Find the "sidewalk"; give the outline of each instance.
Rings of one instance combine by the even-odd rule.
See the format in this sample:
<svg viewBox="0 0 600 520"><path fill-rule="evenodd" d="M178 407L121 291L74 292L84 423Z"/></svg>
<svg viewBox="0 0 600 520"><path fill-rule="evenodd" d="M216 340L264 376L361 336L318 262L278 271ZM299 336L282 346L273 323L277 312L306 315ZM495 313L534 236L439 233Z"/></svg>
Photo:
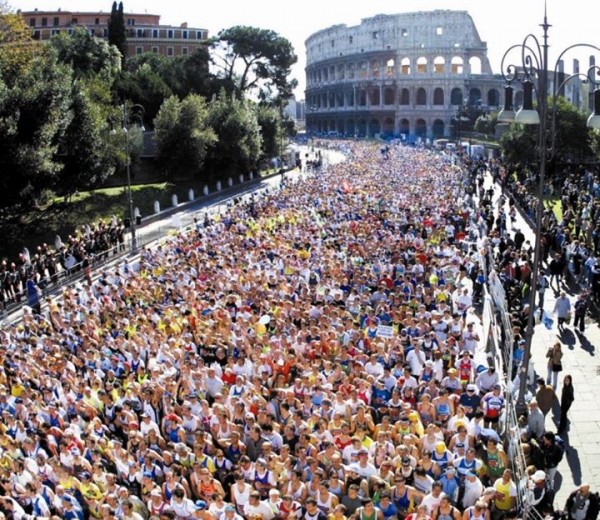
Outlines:
<svg viewBox="0 0 600 520"><path fill-rule="evenodd" d="M546 418L546 429L556 432L560 416L559 405L563 379L566 374L572 375L575 394L575 400L569 412L570 423L566 432L561 435L568 447L565 456L559 466L559 471L555 479L556 496L554 505L556 509L563 509L568 495L583 482L590 483L592 491L600 491L600 395L597 378L600 374L600 360L596 359L599 353L596 344L600 348L600 326L590 318L586 318L585 333L581 335L576 333L571 323L561 335L558 330L556 316L552 314L557 293L548 287L545 294L544 308L552 317L554 322L552 328L548 329L541 323L536 325L532 345L532 359L537 375L546 378L547 361L545 355L550 345L558 339L563 343L563 371L559 375L557 394L558 402ZM524 234L527 240L534 244L534 230L530 228L521 215L517 214L516 225ZM562 289L566 291L573 305L577 294L570 291L569 287L563 285Z"/></svg>

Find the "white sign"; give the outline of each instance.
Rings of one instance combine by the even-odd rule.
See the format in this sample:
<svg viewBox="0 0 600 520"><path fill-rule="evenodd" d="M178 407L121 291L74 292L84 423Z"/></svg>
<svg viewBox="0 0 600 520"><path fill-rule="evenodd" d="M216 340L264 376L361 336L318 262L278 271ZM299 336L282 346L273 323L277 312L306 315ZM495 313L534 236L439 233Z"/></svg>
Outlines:
<svg viewBox="0 0 600 520"><path fill-rule="evenodd" d="M392 338L393 336L393 326L378 325L376 335L377 337Z"/></svg>

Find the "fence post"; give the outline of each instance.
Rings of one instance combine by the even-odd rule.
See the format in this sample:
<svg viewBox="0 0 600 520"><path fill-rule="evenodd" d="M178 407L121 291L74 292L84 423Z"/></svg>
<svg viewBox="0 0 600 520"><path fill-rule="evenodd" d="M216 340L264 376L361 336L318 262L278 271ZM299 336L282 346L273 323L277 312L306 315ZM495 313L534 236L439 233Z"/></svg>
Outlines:
<svg viewBox="0 0 600 520"><path fill-rule="evenodd" d="M173 194L172 197L172 206L174 207L178 206L178 198L176 194Z"/></svg>
<svg viewBox="0 0 600 520"><path fill-rule="evenodd" d="M203 193L205 196L209 195L209 189L208 185L204 185L203 192Z"/></svg>
<svg viewBox="0 0 600 520"><path fill-rule="evenodd" d="M155 214L160 213L161 209L160 207L160 203L157 199L154 203L154 212Z"/></svg>
<svg viewBox="0 0 600 520"><path fill-rule="evenodd" d="M194 201L195 197L195 195L194 190L190 188L188 192L188 199L190 202Z"/></svg>
<svg viewBox="0 0 600 520"><path fill-rule="evenodd" d="M222 190L222 186L221 181L217 181L216 186L216 191L220 191Z"/></svg>

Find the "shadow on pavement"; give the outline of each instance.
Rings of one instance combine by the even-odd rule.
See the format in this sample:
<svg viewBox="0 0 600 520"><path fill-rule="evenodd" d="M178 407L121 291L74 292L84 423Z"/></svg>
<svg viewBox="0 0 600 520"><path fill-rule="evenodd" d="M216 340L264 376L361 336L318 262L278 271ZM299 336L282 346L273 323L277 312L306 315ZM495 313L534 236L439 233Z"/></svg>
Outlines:
<svg viewBox="0 0 600 520"><path fill-rule="evenodd" d="M578 486L582 483L582 474L580 456L579 458L578 450L570 445L568 434L569 433L563 432L561 436L565 442L567 447L565 453L567 460L572 476L574 484Z"/></svg>
<svg viewBox="0 0 600 520"><path fill-rule="evenodd" d="M576 333L577 336L582 349L590 354L590 356L595 356L595 348L587 338L584 333L581 332L577 330Z"/></svg>
<svg viewBox="0 0 600 520"><path fill-rule="evenodd" d="M571 329L567 328L559 328L559 337L561 342L565 345L571 350L575 349L576 339L575 335Z"/></svg>

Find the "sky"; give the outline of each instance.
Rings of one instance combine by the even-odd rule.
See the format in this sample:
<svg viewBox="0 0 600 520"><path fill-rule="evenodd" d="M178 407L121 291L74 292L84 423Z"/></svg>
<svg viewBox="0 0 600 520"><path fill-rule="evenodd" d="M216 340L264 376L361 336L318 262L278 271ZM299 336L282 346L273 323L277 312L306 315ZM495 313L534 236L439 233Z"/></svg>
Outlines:
<svg viewBox="0 0 600 520"><path fill-rule="evenodd" d="M145 13L161 15L161 24L178 26L185 21L189 27L209 29L209 35L216 35L220 30L237 25L246 25L273 30L290 40L298 57L298 62L293 69L293 76L300 82L295 94L298 99L304 99L306 57L304 43L307 37L317 31L335 24L358 25L362 19L379 14L391 14L439 9L466 10L471 14L482 40L487 42L489 59L494 72L499 73L502 55L512 44L521 43L527 34L533 33L541 39L544 10L544 0L377 0L354 2L350 0L303 0L299 2L287 2L283 0L227 0L223 2L207 2L196 0L123 0L125 13ZM600 31L598 27L600 4L595 0L546 0L550 35L550 63L554 64L559 52L572 44L582 42L600 47ZM40 10L110 11L113 0L8 0L10 8L28 11L36 8ZM582 72L587 69L589 51L566 54L565 70L570 73L572 57L580 58ZM600 65L600 52L596 52L596 62Z"/></svg>

